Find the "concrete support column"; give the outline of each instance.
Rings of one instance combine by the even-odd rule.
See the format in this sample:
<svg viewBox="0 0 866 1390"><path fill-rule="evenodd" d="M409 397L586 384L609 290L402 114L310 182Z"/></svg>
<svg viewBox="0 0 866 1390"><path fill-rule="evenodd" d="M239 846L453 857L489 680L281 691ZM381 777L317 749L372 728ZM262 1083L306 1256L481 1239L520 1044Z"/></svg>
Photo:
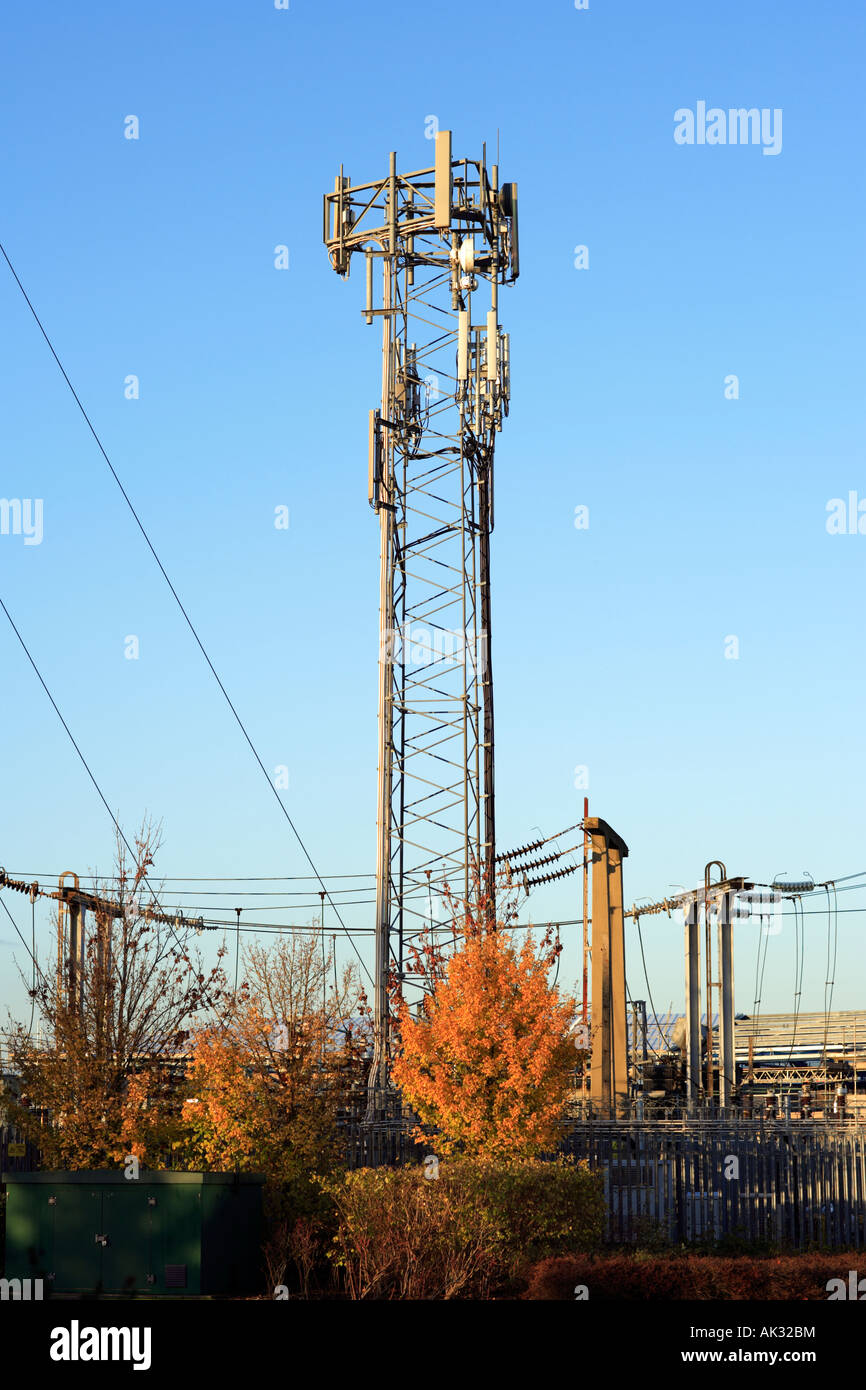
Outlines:
<svg viewBox="0 0 866 1390"><path fill-rule="evenodd" d="M617 1100L626 1098L628 1093L627 1037L622 870L622 861L628 854L628 846L605 821L592 816L583 823L590 836L592 856L592 1031L591 1096L593 1107L603 1114L615 1115Z"/></svg>

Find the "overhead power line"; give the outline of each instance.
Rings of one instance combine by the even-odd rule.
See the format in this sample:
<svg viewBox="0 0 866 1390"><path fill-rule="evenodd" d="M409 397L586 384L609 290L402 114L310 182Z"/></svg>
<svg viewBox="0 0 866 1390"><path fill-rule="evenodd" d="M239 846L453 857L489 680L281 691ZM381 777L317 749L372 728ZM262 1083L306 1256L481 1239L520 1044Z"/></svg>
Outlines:
<svg viewBox="0 0 866 1390"><path fill-rule="evenodd" d="M136 856L123 830L111 809L91 769L40 672L3 599L0 596L0 604L23 650L78 756L130 857L132 862L136 863ZM170 927L178 947L182 950L182 945L173 927ZM143 875L143 880L151 891L147 878Z"/></svg>
<svg viewBox="0 0 866 1390"><path fill-rule="evenodd" d="M0 902L15 931L25 948L32 962L34 973L34 988L36 973L42 975L35 953L27 943L7 905L1 897ZM32 1028L32 1012L31 1014L31 1030Z"/></svg>
<svg viewBox="0 0 866 1390"><path fill-rule="evenodd" d="M324 891L338 919L343 924L338 909L332 900L305 844L279 794L205 647L175 588L80 399L2 243L0 250L42 335L117 486L180 611L259 767L283 815L291 829L316 880ZM355 948L365 973L372 979L362 958ZM88 768L88 772L104 803L104 798ZM52 697L51 702L62 721L60 713ZM29 657L29 652L15 629L25 651ZM4 610L11 624L11 618L4 606ZM39 675L40 681L48 694L47 688ZM40 674L30 657L32 666Z"/></svg>
<svg viewBox="0 0 866 1390"><path fill-rule="evenodd" d="M28 648L1 596L0 604L35 673L71 742L131 859L135 863L135 855L123 830L111 809L89 765L44 680ZM160 920L166 923L179 950L183 953L183 945L175 929L175 922L188 929L199 925L179 913L174 916L153 910L158 898L145 874L143 880L152 896L152 903L142 909L145 915L149 910ZM27 883L13 880L3 871L2 886L18 891L30 893L31 898L55 896L41 889L37 882ZM35 970L39 970L34 954L30 952L4 901L3 906L32 959ZM352 937L340 919L344 932L365 970L364 962ZM226 923L216 923L216 928ZM226 1022L222 1021L222 1027L226 1028ZM40 969L39 974L44 978Z"/></svg>
<svg viewBox="0 0 866 1390"><path fill-rule="evenodd" d="M217 876L198 877L194 876L160 876L160 882L165 883L202 883L287 882L319 881L313 875L297 875L247 876L243 877ZM79 880L87 879L107 883L117 880L118 876L113 874L87 873L78 873ZM16 875L23 878L52 879L59 877L59 873L54 871L31 872L16 871ZM369 872L364 874L332 874L324 875L326 880L367 878L374 879L375 875ZM334 891L357 891L352 888Z"/></svg>

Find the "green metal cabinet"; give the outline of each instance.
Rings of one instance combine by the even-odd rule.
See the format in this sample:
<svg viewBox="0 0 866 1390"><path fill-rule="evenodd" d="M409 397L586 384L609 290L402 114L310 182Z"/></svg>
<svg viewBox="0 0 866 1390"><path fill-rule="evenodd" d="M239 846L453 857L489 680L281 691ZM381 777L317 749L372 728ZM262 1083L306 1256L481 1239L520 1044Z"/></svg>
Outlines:
<svg viewBox="0 0 866 1390"><path fill-rule="evenodd" d="M262 1291L262 1176L249 1174L157 1172L140 1171L139 1179L127 1179L123 1171L96 1170L12 1173L2 1174L7 1193L5 1278L43 1278L56 1293L110 1293L183 1295L246 1294Z"/></svg>

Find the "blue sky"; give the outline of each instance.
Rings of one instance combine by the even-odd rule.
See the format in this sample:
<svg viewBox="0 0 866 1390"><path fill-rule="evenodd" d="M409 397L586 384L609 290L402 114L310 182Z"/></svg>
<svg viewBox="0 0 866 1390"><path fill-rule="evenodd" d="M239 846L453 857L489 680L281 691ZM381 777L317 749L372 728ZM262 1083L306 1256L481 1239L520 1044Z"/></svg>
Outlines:
<svg viewBox="0 0 866 1390"><path fill-rule="evenodd" d="M286 804L322 872L372 874L375 842L377 527L366 501L366 421L380 384L379 343L361 321L362 282L333 275L321 241L321 201L341 163L357 182L382 175L392 148L404 169L431 162L426 117L453 131L455 155L500 145L502 176L520 183L521 277L500 311L512 344L512 411L498 443L494 572L498 830L502 848L574 823L583 808L573 769L588 767L590 805L627 839L626 900L695 884L709 858L761 880L810 871L817 880L866 870L862 833L864 644L862 612L866 536L827 534L827 502L866 492L863 458L863 10L861 4L637 2L456 5L219 3L7 7L3 24L1 238L266 764L290 768ZM168 878L304 874L307 869L4 264L0 268L0 496L44 500L43 543L0 534L0 591L111 804L130 830L147 810L165 823L158 870ZM12 873L111 870L112 826L5 620L1 624L0 862ZM782 110L782 147L677 145L673 113L698 105ZM644 924L655 1006L682 1005L681 926L656 917ZM863 1005L862 914L841 914L834 1007ZM827 923L819 901L807 922L804 1008L823 1008ZM794 935L772 939L762 1007L792 1008ZM577 877L532 897L535 919L580 916ZM23 1005L11 958L27 959L0 913L0 1004ZM754 929L737 928L737 1009L753 1004ZM632 929L627 944L630 991L646 995ZM577 928L565 928L564 979L578 972ZM309 921L309 895L287 912L260 919ZM39 953L50 951L50 917L39 910ZM29 906L3 895L28 936ZM277 903L228 893L206 904ZM372 911L359 903L345 920L372 926ZM274 269L275 245L290 247L290 270ZM291 508L289 531L272 526L278 504ZM140 139L123 138L127 115L139 117ZM128 374L140 378L140 399L123 397ZM140 659L124 659L126 636L139 637ZM589 529L574 529L576 506L589 506ZM589 247L589 269L574 268L576 246Z"/></svg>

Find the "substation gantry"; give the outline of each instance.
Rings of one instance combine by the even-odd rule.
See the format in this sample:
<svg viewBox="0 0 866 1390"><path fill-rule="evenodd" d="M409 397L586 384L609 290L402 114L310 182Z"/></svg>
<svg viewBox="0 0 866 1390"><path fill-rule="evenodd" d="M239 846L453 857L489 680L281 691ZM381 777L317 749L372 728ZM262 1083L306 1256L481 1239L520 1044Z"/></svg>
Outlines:
<svg viewBox="0 0 866 1390"><path fill-rule="evenodd" d="M120 901L82 890L78 875L66 870L60 877L57 891L41 895L57 900L57 957L56 996L58 1005L65 994L67 1008L81 1012L84 1006L86 915L90 911L96 922L95 942L100 970L110 974L112 967L112 922L133 913L144 921L167 924L176 929L205 930L203 917L187 918L179 909L172 913L165 913L150 905Z"/></svg>
<svg viewBox="0 0 866 1390"><path fill-rule="evenodd" d="M86 916L89 911L96 921L95 940L98 960L102 969L111 971L111 923L132 911L146 921L167 924L177 929L205 930L203 917L187 918L179 909L172 913L164 913L153 905L127 904L81 889L79 877L73 870L60 874L57 891L46 890L35 880L31 882L12 878L0 867L0 888L26 894L33 905L40 898L55 901L57 905L57 959L55 981L55 1003L58 1010L63 1005L71 1011L80 1013L84 1006L84 983L86 972Z"/></svg>
<svg viewBox="0 0 866 1390"><path fill-rule="evenodd" d="M686 1097L689 1104L719 1105L724 1110L733 1104L736 1082L734 1034L734 974L733 925L737 919L761 919L764 914L762 890L745 877L729 877L725 865L715 859L705 866L703 887L647 906L634 906L626 915L635 919L664 911L670 917L672 909L682 909L684 928L685 986L684 1052ZM718 1097L714 1096L713 992L718 990ZM707 1045L702 1068L702 991L707 1023ZM703 982L701 978L701 915L704 929ZM718 938L715 953L713 947L713 928ZM713 879L714 869L721 877Z"/></svg>
<svg viewBox="0 0 866 1390"><path fill-rule="evenodd" d="M369 1083L367 1122L396 1116L397 1099L389 1083L389 976L403 980L404 948L425 924L433 894L471 901L480 884L489 902L494 891L495 858L493 678L491 656L490 537L494 523L493 476L494 440L509 409L510 346L499 320L499 287L514 283L519 273L517 185L500 182L497 165L487 168L485 148L480 160L453 159L450 131L437 132L433 166L400 175L392 152L386 176L356 185L340 169L333 192L324 197L324 237L332 267L344 279L356 254L365 262L365 323L382 320L382 405L369 413L368 499L380 522L380 551L376 943L374 991L374 1050Z"/></svg>
<svg viewBox="0 0 866 1390"><path fill-rule="evenodd" d="M811 878L761 884L744 877L730 877L723 863L714 859L705 866L703 887L648 905L635 905L625 916L635 918L682 909L684 925L685 1001L682 1041L685 1058L685 1089L688 1105L729 1109L737 1099L737 1069L735 1057L734 952L733 928L739 921L756 926L762 935L775 935L781 928L779 917L782 901L795 901L817 888L829 888L832 880L817 885ZM828 1079L826 1054L821 1068L768 1069L756 1076L750 1043L748 1078L766 1083L824 1081ZM718 997L718 1030L713 1026L713 992ZM706 1024L706 1046L702 1036L702 1005ZM792 1040L788 1062L794 1058ZM856 1031L854 1061L856 1069Z"/></svg>

